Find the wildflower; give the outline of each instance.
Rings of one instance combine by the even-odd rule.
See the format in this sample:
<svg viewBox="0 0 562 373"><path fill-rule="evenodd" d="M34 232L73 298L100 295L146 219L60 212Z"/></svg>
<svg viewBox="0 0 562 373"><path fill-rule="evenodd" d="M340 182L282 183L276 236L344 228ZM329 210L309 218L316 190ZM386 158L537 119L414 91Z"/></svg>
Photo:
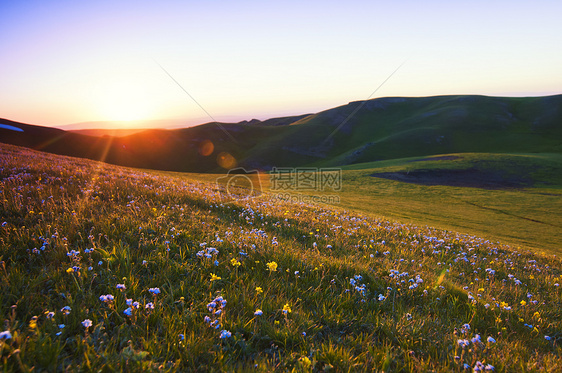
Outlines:
<svg viewBox="0 0 562 373"><path fill-rule="evenodd" d="M408 321L412 320L413 317L412 316L410 313L406 313L406 314L405 316Z"/></svg>
<svg viewBox="0 0 562 373"><path fill-rule="evenodd" d="M260 287L256 287L256 288L255 290L258 295L262 293L263 293L263 289Z"/></svg>
<svg viewBox="0 0 562 373"><path fill-rule="evenodd" d="M116 288L120 290L126 290L126 286L123 284L117 284Z"/></svg>
<svg viewBox="0 0 562 373"><path fill-rule="evenodd" d="M263 315L263 311L260 309L256 309L256 312L255 310L254 315L259 316Z"/></svg>
<svg viewBox="0 0 562 373"><path fill-rule="evenodd" d="M74 271L75 270L71 267L67 269L66 272L69 273L73 273Z"/></svg>
<svg viewBox="0 0 562 373"><path fill-rule="evenodd" d="M101 260L98 262L98 266L101 266L103 263Z"/></svg>
<svg viewBox="0 0 562 373"><path fill-rule="evenodd" d="M235 268L240 266L241 264L242 263L235 258L232 258L231 261L231 265L235 267Z"/></svg>
<svg viewBox="0 0 562 373"><path fill-rule="evenodd" d="M215 266L219 266L219 261L217 260L215 260L214 263Z"/></svg>
<svg viewBox="0 0 562 373"><path fill-rule="evenodd" d="M524 306L528 303L524 300L523 300L520 302L521 306Z"/></svg>
<svg viewBox="0 0 562 373"><path fill-rule="evenodd" d="M211 318L209 316L205 316L204 321L206 323L211 323Z"/></svg>
<svg viewBox="0 0 562 373"><path fill-rule="evenodd" d="M6 330L7 331L0 332L0 340L5 340L13 338L10 332L11 331Z"/></svg>
<svg viewBox="0 0 562 373"><path fill-rule="evenodd" d="M70 313L71 309L69 306L64 306L61 310L61 311L64 315L68 315Z"/></svg>
<svg viewBox="0 0 562 373"><path fill-rule="evenodd" d="M160 289L156 287L157 288L151 288L150 287L149 292L155 295L159 294L161 293Z"/></svg>
<svg viewBox="0 0 562 373"><path fill-rule="evenodd" d="M145 305L145 309L153 310L154 308L154 304L151 302Z"/></svg>
<svg viewBox="0 0 562 373"><path fill-rule="evenodd" d="M131 306L133 302L133 300L131 299L126 299L126 304L127 306Z"/></svg>
<svg viewBox="0 0 562 373"><path fill-rule="evenodd" d="M61 329L65 328L65 324L60 324L59 323L58 328Z"/></svg>
<svg viewBox="0 0 562 373"><path fill-rule="evenodd" d="M149 263L145 260L143 260L142 265L145 266Z"/></svg>
<svg viewBox="0 0 562 373"><path fill-rule="evenodd" d="M140 307L140 303L137 301L136 301L132 303L132 308L134 309L138 309Z"/></svg>
<svg viewBox="0 0 562 373"><path fill-rule="evenodd" d="M492 343L496 343L496 341L493 337L489 336L487 339L487 342Z"/></svg>
<svg viewBox="0 0 562 373"><path fill-rule="evenodd" d="M221 280L221 277L216 275L213 273L211 273L211 278L210 280L211 282Z"/></svg>
<svg viewBox="0 0 562 373"><path fill-rule="evenodd" d="M547 335L544 336L545 340L550 341L551 339L551 337Z"/></svg>
<svg viewBox="0 0 562 373"><path fill-rule="evenodd" d="M305 338L307 335L307 333L303 331L302 334Z"/></svg>
<svg viewBox="0 0 562 373"><path fill-rule="evenodd" d="M54 316L55 315L54 312L52 312L46 311L45 314L46 314L46 318L48 319L52 319Z"/></svg>
<svg viewBox="0 0 562 373"><path fill-rule="evenodd" d="M132 314L132 308L130 307L126 309L122 312L128 316L131 316Z"/></svg>
<svg viewBox="0 0 562 373"><path fill-rule="evenodd" d="M231 332L230 332L226 330L222 330L220 334L220 338L223 339L230 338L231 336Z"/></svg>
<svg viewBox="0 0 562 373"><path fill-rule="evenodd" d="M380 301L384 301L386 298L384 295L380 294L379 293L378 300Z"/></svg>
<svg viewBox="0 0 562 373"><path fill-rule="evenodd" d="M475 344L479 343L481 342L481 338L480 335L476 334L471 340L472 343Z"/></svg>
<svg viewBox="0 0 562 373"><path fill-rule="evenodd" d="M89 319L84 319L86 320L82 321L82 324L86 329L92 326L92 321Z"/></svg>
<svg viewBox="0 0 562 373"><path fill-rule="evenodd" d="M469 341L465 339L459 339L458 338L457 343L460 347L464 349L465 348L469 346L470 345L470 341Z"/></svg>
<svg viewBox="0 0 562 373"><path fill-rule="evenodd" d="M277 271L277 268L278 266L276 262L272 261L273 262L269 262L266 264L268 268L268 270L272 272Z"/></svg>
<svg viewBox="0 0 562 373"><path fill-rule="evenodd" d="M494 366L490 365L492 364L488 364L485 366L485 370L487 371L491 371L495 370Z"/></svg>
<svg viewBox="0 0 562 373"><path fill-rule="evenodd" d="M179 334L179 336L178 336L181 342L182 341L186 338L185 337L184 334Z"/></svg>
<svg viewBox="0 0 562 373"><path fill-rule="evenodd" d="M285 314L291 313L292 311L288 303L286 303L283 308L282 312Z"/></svg>

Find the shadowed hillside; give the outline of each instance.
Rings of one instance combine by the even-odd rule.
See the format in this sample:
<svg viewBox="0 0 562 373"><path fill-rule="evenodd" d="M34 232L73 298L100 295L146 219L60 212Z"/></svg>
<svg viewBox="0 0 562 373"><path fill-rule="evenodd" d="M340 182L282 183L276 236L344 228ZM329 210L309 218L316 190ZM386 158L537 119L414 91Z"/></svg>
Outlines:
<svg viewBox="0 0 562 373"><path fill-rule="evenodd" d="M209 123L179 130L149 130L122 137L95 137L3 120L2 123L20 128L23 132L0 128L0 138L2 142L23 146L58 154L79 156L120 165L174 171L213 172L222 171L235 165L266 170L274 166L337 166L399 158L452 153L478 152L487 153L562 153L562 95L531 98L511 98L476 96L445 96L410 98L393 97L354 102L315 114L236 123ZM236 163L219 161L227 154L235 159Z"/></svg>

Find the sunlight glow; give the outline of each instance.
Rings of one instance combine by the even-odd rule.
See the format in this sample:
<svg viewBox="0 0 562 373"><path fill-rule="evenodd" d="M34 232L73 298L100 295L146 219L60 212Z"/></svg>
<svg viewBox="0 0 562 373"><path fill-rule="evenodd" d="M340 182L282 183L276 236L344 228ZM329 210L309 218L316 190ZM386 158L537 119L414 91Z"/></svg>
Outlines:
<svg viewBox="0 0 562 373"><path fill-rule="evenodd" d="M155 112L154 103L150 95L125 81L121 80L98 87L92 94L92 100L100 116L103 120L112 121L135 121L148 119Z"/></svg>

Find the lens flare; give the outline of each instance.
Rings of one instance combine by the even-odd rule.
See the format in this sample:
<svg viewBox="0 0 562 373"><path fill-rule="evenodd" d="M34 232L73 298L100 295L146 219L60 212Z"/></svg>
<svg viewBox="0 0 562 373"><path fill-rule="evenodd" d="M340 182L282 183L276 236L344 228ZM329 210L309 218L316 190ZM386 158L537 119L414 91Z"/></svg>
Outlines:
<svg viewBox="0 0 562 373"><path fill-rule="evenodd" d="M199 145L198 150L200 154L204 156L208 156L212 154L214 150L214 144L209 140L205 140L200 144Z"/></svg>
<svg viewBox="0 0 562 373"><path fill-rule="evenodd" d="M230 169L236 166L236 160L230 153L226 152L222 152L218 154L217 158L217 162L219 166L225 169Z"/></svg>

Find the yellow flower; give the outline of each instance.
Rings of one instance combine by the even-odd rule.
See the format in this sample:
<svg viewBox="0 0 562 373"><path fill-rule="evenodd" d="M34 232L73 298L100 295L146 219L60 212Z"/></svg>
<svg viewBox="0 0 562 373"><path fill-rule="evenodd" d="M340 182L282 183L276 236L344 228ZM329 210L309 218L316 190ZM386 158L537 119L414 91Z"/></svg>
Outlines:
<svg viewBox="0 0 562 373"><path fill-rule="evenodd" d="M532 275L529 276L530 279L534 279L534 276Z"/></svg>
<svg viewBox="0 0 562 373"><path fill-rule="evenodd" d="M533 317L538 318L540 318L540 313L539 312L535 312L533 315Z"/></svg>
<svg viewBox="0 0 562 373"><path fill-rule="evenodd" d="M507 303L502 301L501 303L500 301L500 308L504 308L509 306L508 305Z"/></svg>
<svg viewBox="0 0 562 373"><path fill-rule="evenodd" d="M277 267L278 267L277 263L273 261L274 262L270 262L266 264L268 268L269 271L274 272L272 271L277 271Z"/></svg>
<svg viewBox="0 0 562 373"><path fill-rule="evenodd" d="M284 314L291 313L292 311L288 303L286 303L283 308L283 310L282 310Z"/></svg>
<svg viewBox="0 0 562 373"><path fill-rule="evenodd" d="M29 324L29 328L32 329L32 330L37 328L37 322L38 318L37 316L33 316L30 321Z"/></svg>
<svg viewBox="0 0 562 373"><path fill-rule="evenodd" d="M71 273L74 272L74 269L71 267L66 270L67 273Z"/></svg>
<svg viewBox="0 0 562 373"><path fill-rule="evenodd" d="M256 287L255 290L258 295L262 293L263 293L263 289L260 287Z"/></svg>
<svg viewBox="0 0 562 373"><path fill-rule="evenodd" d="M521 306L524 306L528 303L524 300L523 300L520 302Z"/></svg>
<svg viewBox="0 0 562 373"><path fill-rule="evenodd" d="M306 368L309 368L311 366L311 362L309 358L305 356L306 357L302 357L301 360L302 365Z"/></svg>
<svg viewBox="0 0 562 373"><path fill-rule="evenodd" d="M480 288L479 287L478 292L483 292L486 290L484 288Z"/></svg>
<svg viewBox="0 0 562 373"><path fill-rule="evenodd" d="M241 265L240 260L239 262L236 258L232 258L234 259L231 259L231 264L235 267L237 267Z"/></svg>
<svg viewBox="0 0 562 373"><path fill-rule="evenodd" d="M214 281L221 280L221 277L216 275L213 273L211 273L211 277L210 281L212 282Z"/></svg>

